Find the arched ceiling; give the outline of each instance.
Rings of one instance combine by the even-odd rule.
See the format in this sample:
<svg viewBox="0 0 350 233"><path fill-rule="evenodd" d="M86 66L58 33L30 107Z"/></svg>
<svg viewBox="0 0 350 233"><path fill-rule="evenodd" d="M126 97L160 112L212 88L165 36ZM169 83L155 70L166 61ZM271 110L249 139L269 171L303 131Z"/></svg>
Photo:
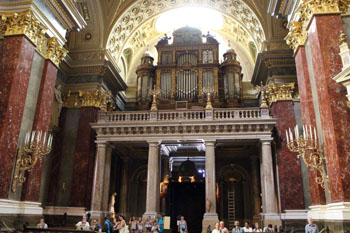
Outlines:
<svg viewBox="0 0 350 233"><path fill-rule="evenodd" d="M142 27L148 22L163 13L172 9L188 6L192 6L207 7L218 11L224 15L227 21L235 22L236 26L231 27L232 38L237 38L236 43L242 43L243 47L245 43L250 43L242 39L242 35L246 34L248 39L252 41L259 52L262 50L262 44L265 39L265 34L261 23L258 17L252 9L242 0L171 0L167 1L157 0L138 0L129 6L120 16L114 25L109 35L106 48L109 49L112 55L117 61L119 60L123 50L127 47L129 42L140 43L136 46L141 46L142 42L143 32Z"/></svg>

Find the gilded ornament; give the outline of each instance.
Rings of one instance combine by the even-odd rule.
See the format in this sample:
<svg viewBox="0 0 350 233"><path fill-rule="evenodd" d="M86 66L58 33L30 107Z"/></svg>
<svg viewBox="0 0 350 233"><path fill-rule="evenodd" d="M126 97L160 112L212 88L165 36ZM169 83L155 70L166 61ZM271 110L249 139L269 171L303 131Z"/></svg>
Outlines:
<svg viewBox="0 0 350 233"><path fill-rule="evenodd" d="M57 38L53 37L54 38L49 38L47 41L47 49L46 53L45 58L50 60L58 67L60 62L63 60L67 53L67 50L62 47L58 42Z"/></svg>
<svg viewBox="0 0 350 233"><path fill-rule="evenodd" d="M277 85L273 83L267 86L266 94L266 98L268 102L269 106L270 105L275 102L285 100L292 100L293 98L293 93L295 88L295 84L293 83L285 84L281 85Z"/></svg>

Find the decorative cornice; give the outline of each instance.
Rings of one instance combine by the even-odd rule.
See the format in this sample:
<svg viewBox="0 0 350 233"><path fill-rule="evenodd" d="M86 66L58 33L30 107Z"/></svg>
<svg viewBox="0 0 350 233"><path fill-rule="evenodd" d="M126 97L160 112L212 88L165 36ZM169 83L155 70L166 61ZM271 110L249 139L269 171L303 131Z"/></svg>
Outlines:
<svg viewBox="0 0 350 233"><path fill-rule="evenodd" d="M267 90L265 94L266 96L266 98L269 104L270 105L275 102L283 100L293 100L293 94L295 87L295 83L284 84L282 85L277 85L273 83L267 86Z"/></svg>
<svg viewBox="0 0 350 233"><path fill-rule="evenodd" d="M1 33L5 36L21 35L25 35L35 45L38 52L45 58L50 60L58 67L60 62L63 60L67 53L67 52L59 43L56 37L47 38L45 35L46 30L47 30L46 26L41 23L36 17L31 9L25 11L5 14L2 14L0 27Z"/></svg>
<svg viewBox="0 0 350 233"><path fill-rule="evenodd" d="M103 111L111 111L115 109L115 102L110 92L101 87L97 88L99 89L93 90L80 90L77 92L73 92L73 93L69 91L68 92L63 94L64 103L63 106L68 108L91 107L95 107L99 108Z"/></svg>
<svg viewBox="0 0 350 233"><path fill-rule="evenodd" d="M349 11L350 5L350 0L304 0L296 10L295 18L299 20L293 20L290 27L289 32L285 39L287 43L295 52L299 46L303 46L307 38L307 31L308 27L313 15L328 14L345 14Z"/></svg>

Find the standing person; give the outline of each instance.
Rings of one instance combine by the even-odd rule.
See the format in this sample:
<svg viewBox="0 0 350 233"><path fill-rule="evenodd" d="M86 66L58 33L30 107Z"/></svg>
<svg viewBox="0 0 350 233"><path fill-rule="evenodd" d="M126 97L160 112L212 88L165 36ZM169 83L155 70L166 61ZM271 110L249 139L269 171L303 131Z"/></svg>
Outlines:
<svg viewBox="0 0 350 233"><path fill-rule="evenodd" d="M210 232L212 233L222 233L220 229L220 224L218 223L215 224L215 229Z"/></svg>
<svg viewBox="0 0 350 233"><path fill-rule="evenodd" d="M268 224L268 226L264 228L263 232L274 232L274 230L272 224Z"/></svg>
<svg viewBox="0 0 350 233"><path fill-rule="evenodd" d="M222 221L221 220L219 226L220 224L220 229L221 233L229 233L227 228L224 226L224 222Z"/></svg>
<svg viewBox="0 0 350 233"><path fill-rule="evenodd" d="M157 222L158 221L154 221L151 231L153 233L159 233L160 231L159 230L159 226Z"/></svg>
<svg viewBox="0 0 350 233"><path fill-rule="evenodd" d="M90 229L90 225L87 221L87 220L86 216L83 216L82 219L82 221L80 221L75 225L77 230L88 230Z"/></svg>
<svg viewBox="0 0 350 233"><path fill-rule="evenodd" d="M160 233L163 233L164 229L164 219L161 214L158 214L158 218L157 222L159 230Z"/></svg>
<svg viewBox="0 0 350 233"><path fill-rule="evenodd" d="M188 232L187 223L184 219L184 216L181 216L178 228L178 232L183 233L184 233Z"/></svg>
<svg viewBox="0 0 350 233"><path fill-rule="evenodd" d="M262 232L262 230L259 226L259 223L256 222L255 225L254 232Z"/></svg>
<svg viewBox="0 0 350 233"><path fill-rule="evenodd" d="M146 232L149 233L151 233L152 227L152 221L150 216L148 216L145 223Z"/></svg>
<svg viewBox="0 0 350 233"><path fill-rule="evenodd" d="M305 227L305 233L317 233L319 232L318 229L317 225L313 223L313 220L310 216L308 219L308 223Z"/></svg>
<svg viewBox="0 0 350 233"><path fill-rule="evenodd" d="M232 233L244 233L244 231L240 226L239 221L235 221L234 223L235 227L232 229Z"/></svg>
<svg viewBox="0 0 350 233"><path fill-rule="evenodd" d="M129 224L130 226L131 224L131 232L133 233L137 233L137 221L135 216L134 216L130 219Z"/></svg>
<svg viewBox="0 0 350 233"><path fill-rule="evenodd" d="M112 232L112 227L111 223L106 216L104 219L103 232L110 233Z"/></svg>
<svg viewBox="0 0 350 233"><path fill-rule="evenodd" d="M121 215L119 217L120 223L119 223L117 228L115 229L119 231L119 233L129 233L128 226L126 224L125 217Z"/></svg>
<svg viewBox="0 0 350 233"><path fill-rule="evenodd" d="M90 228L91 230L97 232L101 230L102 230L102 229L101 225L98 224L98 220L94 219L92 224Z"/></svg>
<svg viewBox="0 0 350 233"><path fill-rule="evenodd" d="M252 232L253 231L251 227L250 227L248 222L245 222L245 226L243 228L244 232Z"/></svg>
<svg viewBox="0 0 350 233"><path fill-rule="evenodd" d="M37 224L37 228L46 229L48 228L47 224L45 223L43 218L41 218L39 223Z"/></svg>
<svg viewBox="0 0 350 233"><path fill-rule="evenodd" d="M138 232L141 233L143 232L144 223L142 219L142 217L139 217L137 225Z"/></svg>

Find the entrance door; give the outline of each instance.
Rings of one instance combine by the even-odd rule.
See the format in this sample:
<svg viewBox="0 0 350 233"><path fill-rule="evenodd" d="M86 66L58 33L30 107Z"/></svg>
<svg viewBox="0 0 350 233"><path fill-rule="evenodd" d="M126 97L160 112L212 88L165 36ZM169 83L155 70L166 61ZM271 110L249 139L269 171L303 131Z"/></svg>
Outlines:
<svg viewBox="0 0 350 233"><path fill-rule="evenodd" d="M169 189L170 199L170 204L171 224L173 232L177 232L177 217L181 215L183 216L187 222L188 228L189 233L200 233L202 230L202 222L203 216L205 212L205 183L170 183Z"/></svg>

